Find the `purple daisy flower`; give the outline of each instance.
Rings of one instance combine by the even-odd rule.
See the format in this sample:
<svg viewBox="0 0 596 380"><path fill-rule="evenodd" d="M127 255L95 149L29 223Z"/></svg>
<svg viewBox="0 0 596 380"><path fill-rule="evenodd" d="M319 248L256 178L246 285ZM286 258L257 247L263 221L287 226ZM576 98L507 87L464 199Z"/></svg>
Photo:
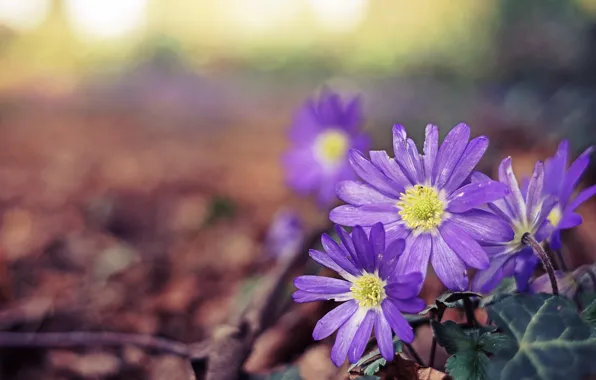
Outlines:
<svg viewBox="0 0 596 380"><path fill-rule="evenodd" d="M352 99L344 105L338 94L324 90L319 100L309 100L301 107L296 116L290 132L290 137L294 145L291 151L284 156L283 160L288 184L297 192L304 195L318 191L318 199L321 206L326 206L336 199L335 194L335 187L338 181L355 178L353 171L350 167L347 158L347 154L350 148L367 149L369 145L369 138L359 130L362 120L361 105L358 97Z"/></svg>
<svg viewBox="0 0 596 380"><path fill-rule="evenodd" d="M550 243L553 249L561 249L561 236L560 231L578 226L582 223L582 219L580 215L574 212L578 206L596 194L596 185L590 187L580 192L576 197L572 197L574 189L583 173L589 164L590 158L593 148L589 147L567 168L569 144L566 139L560 143L555 155L545 161L545 168L544 191L545 195L554 197L559 200L548 216L548 219L554 228L554 230L550 238Z"/></svg>
<svg viewBox="0 0 596 380"><path fill-rule="evenodd" d="M579 288L579 282L575 279L575 274L567 273L558 270L554 272L558 284L559 294L571 298L575 296ZM549 276L545 273L531 280L528 285L528 291L532 293L552 293L552 288Z"/></svg>
<svg viewBox="0 0 596 380"><path fill-rule="evenodd" d="M507 222L510 230L508 239L496 239L497 235L493 236L492 242L484 244L484 248L490 256L491 262L489 268L475 274L472 286L472 290L487 293L494 289L504 277L514 276L519 291L525 291L529 280L539 260L531 248L521 241L526 234L530 234L536 241L541 242L549 236L552 230L547 217L556 203L556 199L550 196L544 198L543 193L545 173L542 161L537 162L532 175L528 182L527 190L524 194L520 188L513 172L511 157L507 157L501 162L498 173L499 181L507 185L510 191L506 197L488 204L487 208ZM472 183L485 181L489 177L477 172L472 175Z"/></svg>
<svg viewBox="0 0 596 380"><path fill-rule="evenodd" d="M378 223L371 227L369 237L361 226L354 227L351 236L340 226L335 226L340 239L339 244L326 234L322 235L321 241L326 253L310 249L310 256L318 263L336 271L344 280L319 276L300 276L293 282L298 289L293 295L294 302L308 302L324 300L346 301L317 321L312 337L316 340L323 339L338 331L331 353L332 362L339 368L347 357L351 363L357 362L362 355L374 327L375 336L382 356L387 360L392 360L394 356L392 337L392 329L399 339L405 342L413 342L415 332L401 313L417 313L425 307L424 301L417 297L423 279L420 273L395 274L396 258L403 252L404 240L396 240L386 247L385 242L385 232L382 224Z"/></svg>
<svg viewBox="0 0 596 380"><path fill-rule="evenodd" d="M475 208L487 202L502 198L508 191L507 186L491 179L462 186L488 147L488 139L483 136L470 140L470 128L464 124L459 124L448 133L440 147L438 127L427 125L424 147L424 155L420 155L413 140L409 139L403 126L397 124L393 128L393 142L395 158L390 158L385 151L370 151L370 161L360 152L354 149L350 153L350 162L355 171L365 182L344 181L337 185L337 197L348 203L332 210L329 217L333 222L348 226L361 225L366 227L380 221L385 227L388 242L404 238L406 243L404 252L399 259L398 270L419 272L426 276L429 260L440 280L451 290L465 290L469 286L466 265L483 270L489 266L489 257L478 242L512 239L511 229L505 222L489 212Z"/></svg>
<svg viewBox="0 0 596 380"><path fill-rule="evenodd" d="M304 241L305 233L302 221L297 213L287 208L277 212L267 232L265 239L265 248L268 255L275 258L281 259L291 254L300 248Z"/></svg>

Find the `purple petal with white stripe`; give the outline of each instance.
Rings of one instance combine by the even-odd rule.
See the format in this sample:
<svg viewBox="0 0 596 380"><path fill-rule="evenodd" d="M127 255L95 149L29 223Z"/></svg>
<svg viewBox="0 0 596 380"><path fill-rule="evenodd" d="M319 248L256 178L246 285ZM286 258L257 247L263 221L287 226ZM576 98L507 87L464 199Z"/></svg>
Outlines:
<svg viewBox="0 0 596 380"><path fill-rule="evenodd" d="M488 268L489 264L489 257L480 245L461 228L455 223L448 220L440 226L439 230L444 240L451 249L470 267L482 270Z"/></svg>
<svg viewBox="0 0 596 380"><path fill-rule="evenodd" d="M358 303L354 300L350 300L340 305L326 314L325 316L318 321L312 333L313 339L318 340L324 339L332 334L348 320L358 309Z"/></svg>
<svg viewBox="0 0 596 380"><path fill-rule="evenodd" d="M414 333L412 328L407 321L403 316L400 311L390 299L386 299L382 304L381 307L384 315L389 324L400 340L407 343L411 343L414 338Z"/></svg>
<svg viewBox="0 0 596 380"><path fill-rule="evenodd" d="M369 185L360 182L352 181L341 181L336 188L336 193L339 199L356 206L367 204L394 204L396 200L381 193Z"/></svg>
<svg viewBox="0 0 596 380"><path fill-rule="evenodd" d="M452 173L444 187L445 191L450 194L457 189L470 174L483 156L488 146L488 138L482 136L473 139L468 143L458 163L455 167Z"/></svg>
<svg viewBox="0 0 596 380"><path fill-rule="evenodd" d="M453 193L447 198L448 204L447 210L453 212L459 213L464 212L482 205L502 198L508 194L509 190L505 184L495 181L487 181L483 182L474 182L462 187Z"/></svg>
<svg viewBox="0 0 596 380"><path fill-rule="evenodd" d="M433 252L430 261L436 274L441 281L449 290L456 291L462 291L468 288L468 280L466 267L463 261L459 257L447 244L441 236L432 235L432 240Z"/></svg>
<svg viewBox="0 0 596 380"><path fill-rule="evenodd" d="M433 174L434 179L435 179L433 183L439 188L443 188L460 159L468 143L470 135L470 130L468 126L462 123L460 123L449 132L445 138L439 149Z"/></svg>
<svg viewBox="0 0 596 380"><path fill-rule="evenodd" d="M372 309L369 309L366 314L363 320L359 326L355 334L349 349L348 354L348 358L351 363L355 363L359 360L363 353L365 349L371 334L374 323L375 316L376 312Z"/></svg>
<svg viewBox="0 0 596 380"><path fill-rule="evenodd" d="M336 339L331 351L331 357L334 364L338 367L340 367L346 359L348 352L357 330L366 314L366 310L360 309L339 328Z"/></svg>

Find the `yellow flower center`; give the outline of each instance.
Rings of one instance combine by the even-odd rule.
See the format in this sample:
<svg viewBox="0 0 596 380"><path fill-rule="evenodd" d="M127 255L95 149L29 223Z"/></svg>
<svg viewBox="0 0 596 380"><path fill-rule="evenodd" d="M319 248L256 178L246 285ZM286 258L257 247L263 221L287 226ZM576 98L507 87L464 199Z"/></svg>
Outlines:
<svg viewBox="0 0 596 380"><path fill-rule="evenodd" d="M554 226L556 227L559 223L561 219L562 215L560 207L556 206L551 211L547 217L548 221Z"/></svg>
<svg viewBox="0 0 596 380"><path fill-rule="evenodd" d="M328 129L317 136L316 145L317 152L322 160L330 164L334 164L343 159L346 155L349 145L349 140L348 136L344 131L337 129Z"/></svg>
<svg viewBox="0 0 596 380"><path fill-rule="evenodd" d="M438 226L442 221L444 210L443 202L439 199L439 195L437 191L431 187L419 185L409 189L402 193L400 199L396 205L402 209L398 212L409 228L414 229L418 228L427 231L431 230Z"/></svg>
<svg viewBox="0 0 596 380"><path fill-rule="evenodd" d="M385 283L378 275L366 273L361 276L354 281L350 289L354 298L359 304L362 307L378 307L384 299L386 295L384 289Z"/></svg>

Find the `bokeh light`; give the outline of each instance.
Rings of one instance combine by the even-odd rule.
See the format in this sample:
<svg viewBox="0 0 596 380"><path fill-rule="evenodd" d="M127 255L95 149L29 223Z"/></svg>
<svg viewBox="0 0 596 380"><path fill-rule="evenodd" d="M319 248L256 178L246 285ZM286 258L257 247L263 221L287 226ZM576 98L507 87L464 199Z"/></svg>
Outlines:
<svg viewBox="0 0 596 380"><path fill-rule="evenodd" d="M45 18L48 12L50 4L50 0L0 0L0 23L10 28L20 31L27 31L36 28Z"/></svg>
<svg viewBox="0 0 596 380"><path fill-rule="evenodd" d="M140 28L144 24L146 17L147 0L66 0L66 14L69 21L77 33L86 38L116 38L130 33Z"/></svg>

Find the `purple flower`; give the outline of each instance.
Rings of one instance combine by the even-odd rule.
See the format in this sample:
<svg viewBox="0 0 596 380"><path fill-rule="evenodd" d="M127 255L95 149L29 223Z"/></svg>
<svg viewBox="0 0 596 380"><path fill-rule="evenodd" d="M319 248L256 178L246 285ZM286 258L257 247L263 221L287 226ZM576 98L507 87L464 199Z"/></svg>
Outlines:
<svg viewBox="0 0 596 380"><path fill-rule="evenodd" d="M319 276L300 276L293 282L298 289L293 295L294 302L309 302L323 300L334 300L343 303L319 320L313 332L313 338L317 340L323 339L338 331L331 353L332 362L339 368L348 356L350 362L355 364L362 355L374 327L376 339L382 356L387 360L392 360L394 356L392 340L392 329L401 341L412 342L414 338L414 331L401 313L417 313L425 307L424 301L417 297L422 279L421 273L396 274L396 258L403 252L404 240L396 240L386 247L385 242L385 230L380 222L371 227L369 237L361 226L354 227L351 236L340 226L335 226L340 239L339 244L326 234L322 235L321 241L326 253L310 249L310 256L317 262L339 273L344 280Z"/></svg>
<svg viewBox="0 0 596 380"><path fill-rule="evenodd" d="M574 212L578 206L594 195L596 194L596 185L588 188L580 192L576 197L572 197L574 189L589 163L592 147L587 148L567 169L568 151L568 141L565 140L560 143L555 156L550 158L545 161L545 168L544 191L545 195L554 197L559 200L548 216L548 219L554 227L554 231L550 238L550 243L553 249L561 249L561 240L560 231L578 226L582 223L582 219L580 215Z"/></svg>
<svg viewBox="0 0 596 380"><path fill-rule="evenodd" d="M300 248L303 244L305 233L303 224L298 214L290 209L285 209L276 213L265 238L265 247L269 256L275 257L281 259L291 254Z"/></svg>
<svg viewBox="0 0 596 380"><path fill-rule="evenodd" d="M360 152L354 149L350 153L350 163L364 182L344 181L337 185L338 197L349 204L332 209L329 217L333 222L348 226L361 225L366 227L381 222L385 227L388 242L404 238L406 243L404 252L399 258L398 272L402 273L412 271L426 275L429 260L441 281L451 290L465 290L468 286L466 265L479 269L486 269L490 260L478 241L504 240L513 238L510 227L492 213L474 208L487 202L501 198L509 191L504 184L489 179L462 186L488 147L488 139L483 136L470 140L470 128L464 124L459 124L450 131L439 148L437 126L427 125L423 156L418 153L415 143L409 139L403 126L397 124L393 128L393 143L395 158L390 158L385 151L370 151L370 161Z"/></svg>
<svg viewBox="0 0 596 380"><path fill-rule="evenodd" d="M575 274L567 273L558 270L554 272L557 283L558 284L559 294L572 299L576 294L579 288L579 282L575 279ZM549 276L546 273L533 279L528 285L528 291L532 293L552 293L552 288Z"/></svg>
<svg viewBox="0 0 596 380"><path fill-rule="evenodd" d="M319 205L326 206L335 200L335 186L340 181L356 177L348 163L347 154L350 148L367 149L369 145L369 138L359 130L362 120L361 108L359 98L353 98L344 105L339 96L335 93L325 90L318 101L308 100L297 113L290 134L294 147L284 156L283 160L288 184L297 192L304 195L318 192Z"/></svg>
<svg viewBox="0 0 596 380"><path fill-rule="evenodd" d="M508 223L511 238L503 239L494 239L498 235L493 235L493 242L484 244L491 261L489 268L478 272L474 278L472 289L480 292L487 293L494 289L504 277L514 276L519 291L525 291L529 280L539 260L530 247L522 242L523 235L530 234L540 243L550 235L552 229L547 219L547 217L556 203L554 197L543 197L544 179L544 166L541 161L537 162L525 193L521 191L513 172L511 157L506 157L499 166L499 181L507 185L511 192L504 198L490 203L486 207ZM472 183L485 181L488 177L481 173L473 173L472 178Z"/></svg>

